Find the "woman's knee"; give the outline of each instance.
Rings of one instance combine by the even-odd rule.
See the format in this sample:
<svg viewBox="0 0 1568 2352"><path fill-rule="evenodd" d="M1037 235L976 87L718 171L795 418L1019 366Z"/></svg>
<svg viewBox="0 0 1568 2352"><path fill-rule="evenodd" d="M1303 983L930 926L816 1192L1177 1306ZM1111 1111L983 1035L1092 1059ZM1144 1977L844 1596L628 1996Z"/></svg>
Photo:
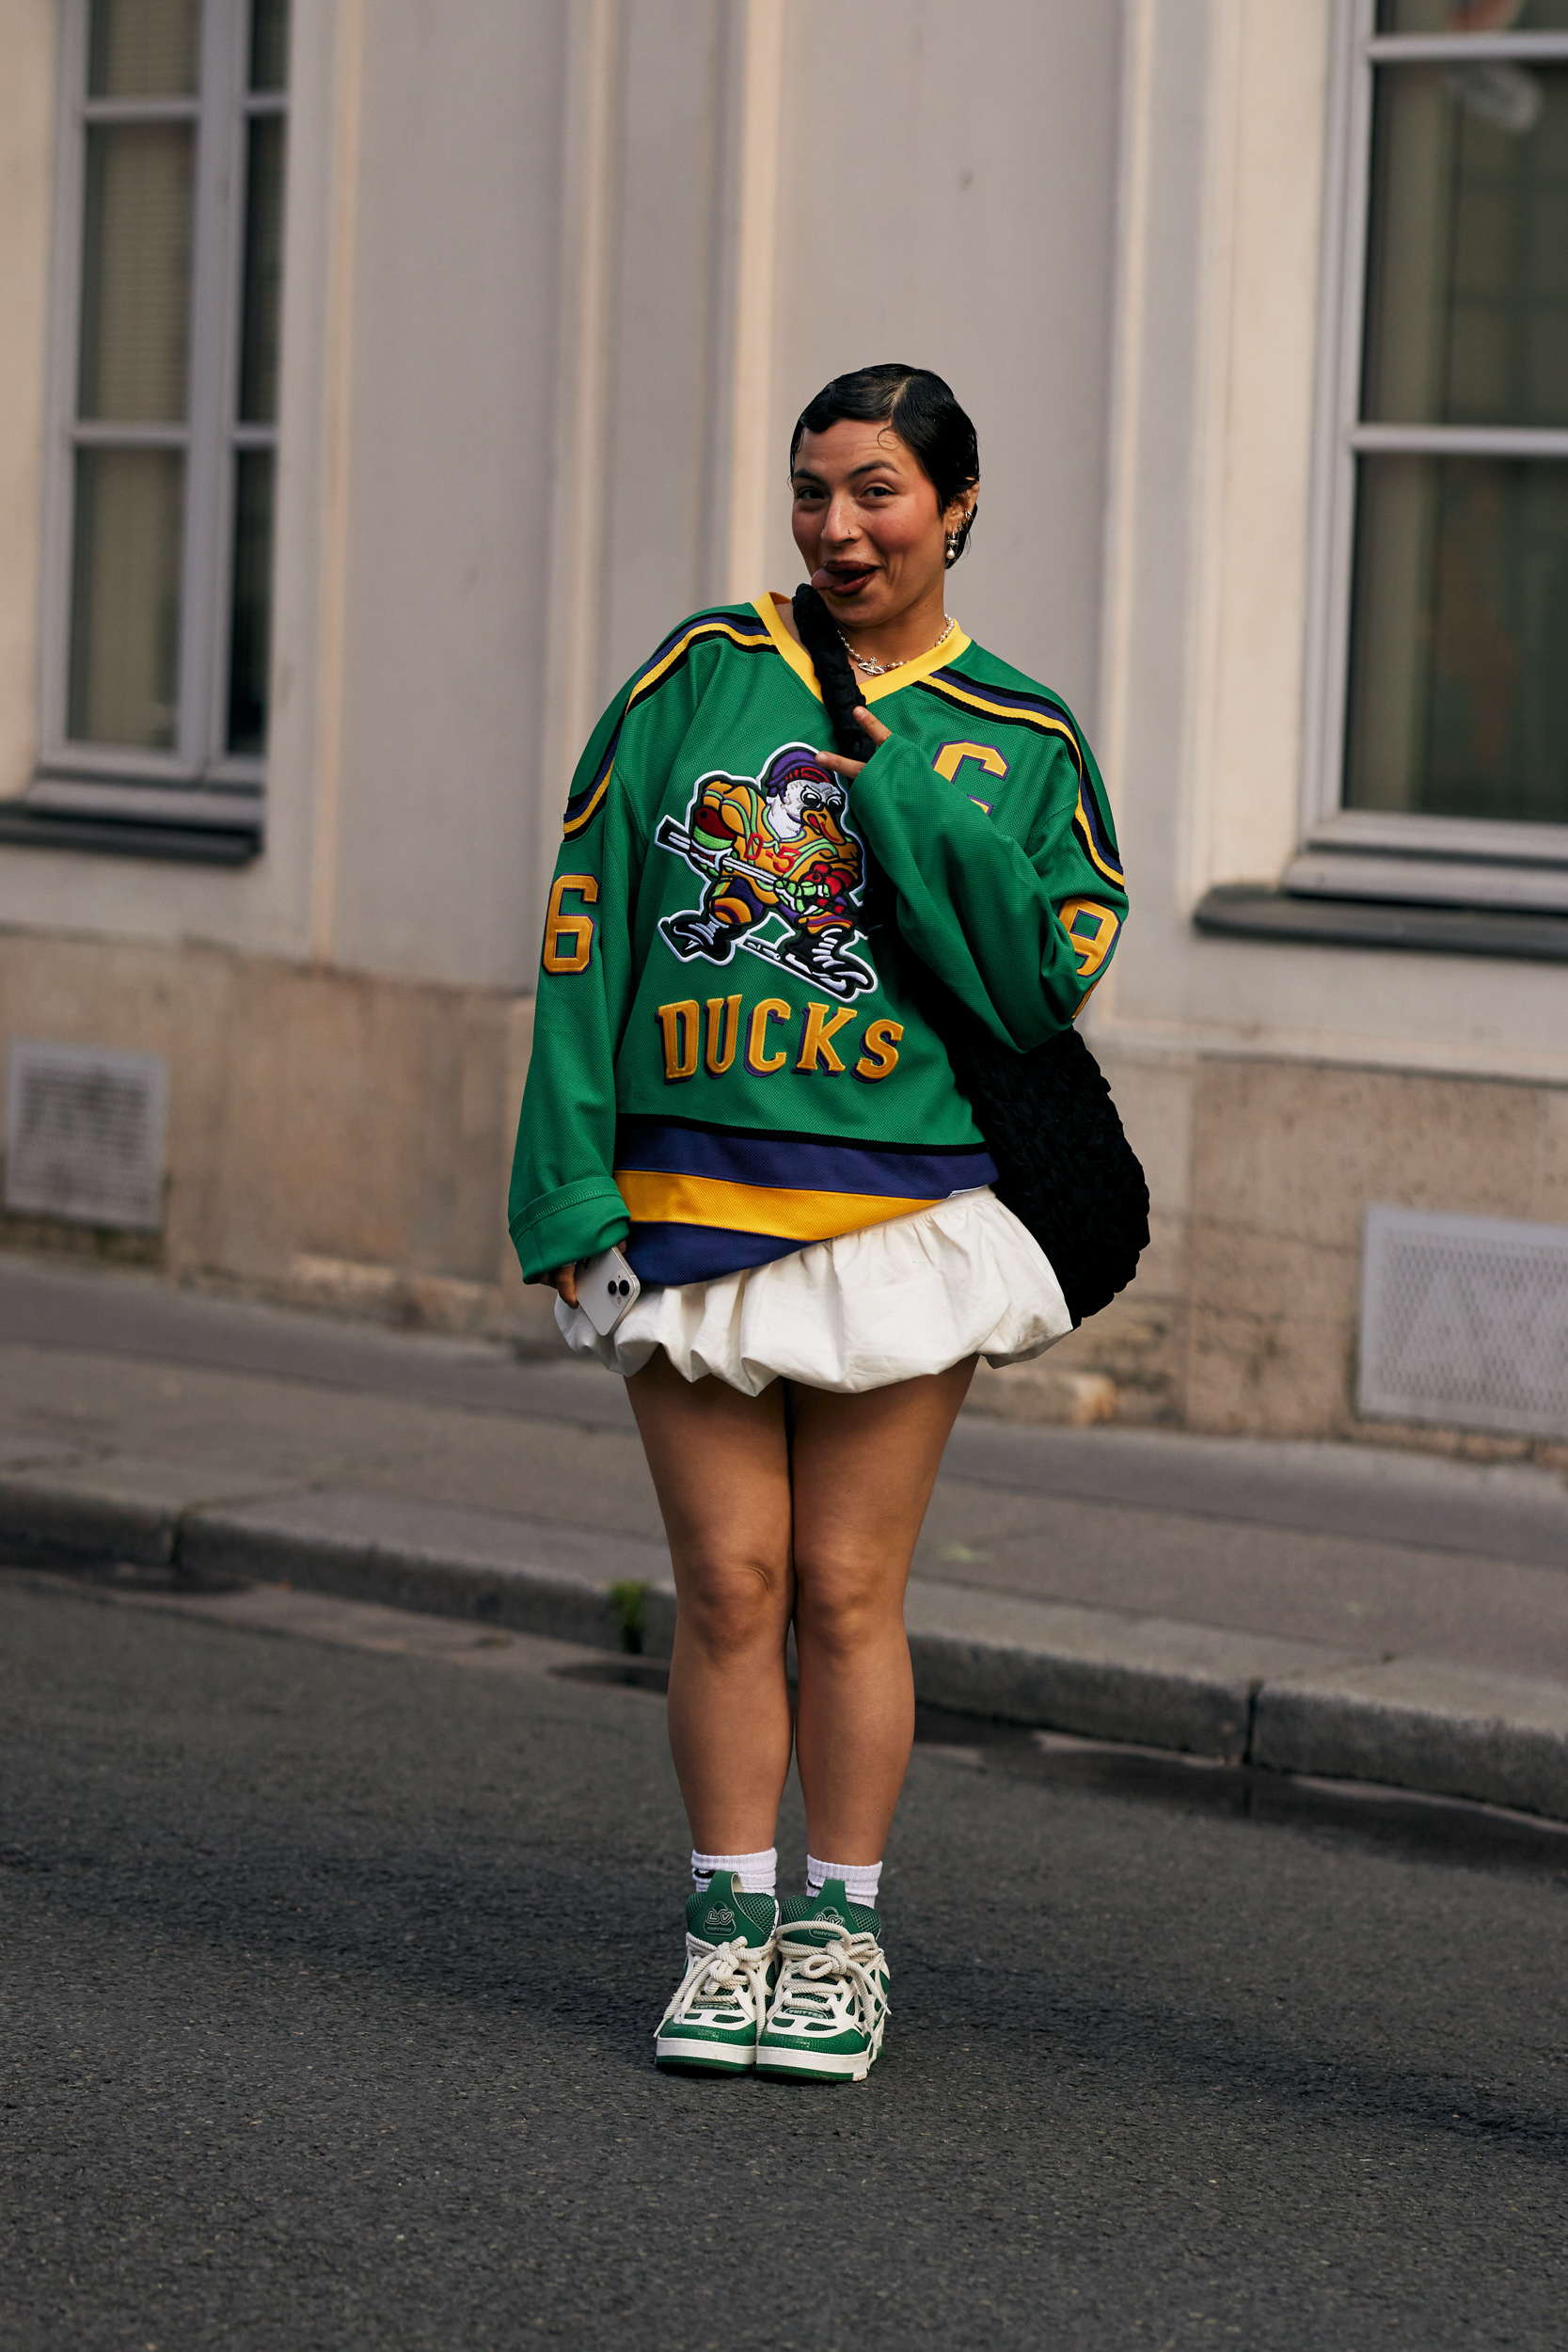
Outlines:
<svg viewBox="0 0 1568 2352"><path fill-rule="evenodd" d="M798 1588L794 1612L798 1644L830 1659L844 1659L880 1645L895 1629L902 1630L903 1579L879 1565L816 1561L798 1564Z"/></svg>
<svg viewBox="0 0 1568 2352"><path fill-rule="evenodd" d="M788 1564L745 1555L684 1562L677 1578L679 1615L683 1630L710 1657L738 1656L757 1646L783 1643L792 1598Z"/></svg>

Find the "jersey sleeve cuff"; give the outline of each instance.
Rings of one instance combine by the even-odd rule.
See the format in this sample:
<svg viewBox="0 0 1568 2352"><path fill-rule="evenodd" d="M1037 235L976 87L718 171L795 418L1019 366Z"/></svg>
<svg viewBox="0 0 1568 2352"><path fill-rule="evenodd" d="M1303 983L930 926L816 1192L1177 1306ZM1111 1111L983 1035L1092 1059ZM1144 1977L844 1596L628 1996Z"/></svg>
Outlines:
<svg viewBox="0 0 1568 2352"><path fill-rule="evenodd" d="M587 1258L625 1239L630 1228L626 1205L614 1184L603 1176L583 1180L537 1198L511 1217L509 1228L525 1280L533 1280L562 1266Z"/></svg>

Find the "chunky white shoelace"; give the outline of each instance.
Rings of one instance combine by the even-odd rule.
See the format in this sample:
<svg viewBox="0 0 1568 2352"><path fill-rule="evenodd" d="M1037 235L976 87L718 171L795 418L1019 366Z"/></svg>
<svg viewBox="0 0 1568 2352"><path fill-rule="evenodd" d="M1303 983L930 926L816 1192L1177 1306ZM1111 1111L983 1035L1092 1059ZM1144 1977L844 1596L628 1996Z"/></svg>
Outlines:
<svg viewBox="0 0 1568 2352"><path fill-rule="evenodd" d="M672 2024L684 2022L697 2010L738 2010L741 2023L755 2023L759 2017L766 1994L767 1968L772 1956L771 1943L759 1947L748 1945L743 1935L711 1946L688 1932L687 1938L688 1968L661 2021L660 2030ZM700 2022L714 2024L721 2021L711 2015Z"/></svg>
<svg viewBox="0 0 1568 2352"><path fill-rule="evenodd" d="M850 1934L847 1929L830 1930L833 1941L827 1944L797 1942L781 1927L776 1946L782 1967L768 2024L810 2027L812 2039L854 2028L875 2042L891 2008L879 1978L887 1963L876 1938L868 1933Z"/></svg>

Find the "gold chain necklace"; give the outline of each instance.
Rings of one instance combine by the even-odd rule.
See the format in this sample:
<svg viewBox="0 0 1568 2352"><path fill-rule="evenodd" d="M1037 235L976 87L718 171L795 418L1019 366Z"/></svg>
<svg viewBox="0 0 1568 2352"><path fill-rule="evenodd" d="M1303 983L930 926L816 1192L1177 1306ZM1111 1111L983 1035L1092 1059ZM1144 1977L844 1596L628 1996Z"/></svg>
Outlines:
<svg viewBox="0 0 1568 2352"><path fill-rule="evenodd" d="M837 631L852 663L867 676L879 676L887 675L915 660L923 660L941 646L958 627L957 622L944 616L944 627L938 638L925 655L903 658L899 660L884 664L858 655L841 629Z"/></svg>

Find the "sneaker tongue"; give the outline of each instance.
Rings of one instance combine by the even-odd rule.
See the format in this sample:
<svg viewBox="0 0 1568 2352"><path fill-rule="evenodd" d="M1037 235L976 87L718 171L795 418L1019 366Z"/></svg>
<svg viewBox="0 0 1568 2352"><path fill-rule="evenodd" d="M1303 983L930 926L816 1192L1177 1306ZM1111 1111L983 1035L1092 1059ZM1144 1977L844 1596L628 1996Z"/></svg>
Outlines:
<svg viewBox="0 0 1568 2352"><path fill-rule="evenodd" d="M833 1930L843 1927L852 1934L868 1933L879 1939L880 1920L875 1910L849 1902L842 1879L828 1879L819 1896L789 1899L782 1906L781 1926L787 1927L793 1940L825 1945L834 1940ZM821 1933L812 1931L820 1923Z"/></svg>
<svg viewBox="0 0 1568 2352"><path fill-rule="evenodd" d="M746 1894L736 1885L733 1872L716 1871L706 1893L693 1892L685 1908L688 1931L706 1944L717 1944L743 1936L748 1947L759 1947L767 1943L775 1924L776 1905L772 1896Z"/></svg>

